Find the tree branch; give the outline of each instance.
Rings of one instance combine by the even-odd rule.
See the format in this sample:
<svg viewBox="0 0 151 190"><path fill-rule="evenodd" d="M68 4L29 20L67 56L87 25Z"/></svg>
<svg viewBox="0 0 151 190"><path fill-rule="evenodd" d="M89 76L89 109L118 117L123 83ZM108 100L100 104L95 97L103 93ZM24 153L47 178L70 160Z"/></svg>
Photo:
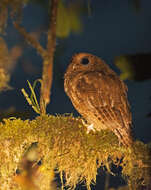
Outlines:
<svg viewBox="0 0 151 190"><path fill-rule="evenodd" d="M13 22L13 23L15 27L21 35L23 35L26 41L34 48L35 48L42 57L44 59L46 59L47 55L47 51L40 45L40 43L27 32L24 27L20 26L17 22Z"/></svg>
<svg viewBox="0 0 151 190"><path fill-rule="evenodd" d="M45 114L46 112L46 107L50 101L50 94L52 84L53 74L53 67L54 55L56 44L56 28L57 12L58 4L59 0L51 0L50 11L50 23L48 33L47 49L45 50L36 39L35 39L28 33L26 31L23 26L22 28L17 22L13 22L13 23L15 27L19 32L19 33L23 35L25 39L31 46L35 48L42 57L43 59L43 65L42 80L40 96L40 109L42 114Z"/></svg>
<svg viewBox="0 0 151 190"><path fill-rule="evenodd" d="M51 0L50 11L51 12L50 17L50 23L48 33L47 50L48 57L44 60L43 65L42 82L41 91L40 104L41 112L44 113L46 112L46 107L50 101L50 93L52 84L53 74L53 67L54 55L56 44L56 26L57 14L58 4L59 0Z"/></svg>

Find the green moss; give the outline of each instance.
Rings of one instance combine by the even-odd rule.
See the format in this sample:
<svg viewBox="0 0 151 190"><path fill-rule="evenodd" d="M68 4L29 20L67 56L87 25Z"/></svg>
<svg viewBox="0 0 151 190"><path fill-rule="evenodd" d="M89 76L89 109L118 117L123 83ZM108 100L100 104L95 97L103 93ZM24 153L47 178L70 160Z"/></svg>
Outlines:
<svg viewBox="0 0 151 190"><path fill-rule="evenodd" d="M144 171L142 168L149 166L149 151L147 145L144 144L138 141L135 142L133 147L128 149L120 146L117 137L112 132L103 130L98 133L91 132L87 135L87 129L83 124L81 118L75 118L71 115L63 116L46 116L38 116L36 119L31 121L27 120L23 121L20 119L5 119L0 125L0 184L2 184L9 189L18 189L13 179L15 172L19 165L22 157L30 145L34 142L38 142L38 156L42 161L41 172L45 174L51 173L54 170L60 173L61 178L64 176L66 180L65 186L69 186L73 188L79 183L84 181L88 189L91 183L96 181L96 177L99 167L104 166L110 173L110 164L112 163L122 167L122 174L129 179L129 183L131 186L131 181L138 181L144 177ZM43 186L48 188L42 188L42 185L40 184L41 189L49 189L48 180L39 181L39 183L45 183Z"/></svg>

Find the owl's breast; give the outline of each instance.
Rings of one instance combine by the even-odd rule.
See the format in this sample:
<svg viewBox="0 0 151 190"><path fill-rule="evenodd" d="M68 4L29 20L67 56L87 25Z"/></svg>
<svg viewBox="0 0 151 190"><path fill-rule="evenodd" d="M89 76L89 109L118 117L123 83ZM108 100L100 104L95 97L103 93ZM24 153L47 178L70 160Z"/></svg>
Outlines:
<svg viewBox="0 0 151 190"><path fill-rule="evenodd" d="M96 77L91 78L91 74L89 73L84 73L82 74L80 73L75 76L65 81L65 90L67 94L70 98L72 102L73 105L80 114L86 119L88 123L93 124L95 129L100 130L100 129L104 129L108 128L106 126L101 119L101 115L100 111L98 113L98 110L101 110L102 103L100 102L102 101L98 95L99 92L101 92L100 84L98 84L99 80L99 78L101 74L96 75Z"/></svg>

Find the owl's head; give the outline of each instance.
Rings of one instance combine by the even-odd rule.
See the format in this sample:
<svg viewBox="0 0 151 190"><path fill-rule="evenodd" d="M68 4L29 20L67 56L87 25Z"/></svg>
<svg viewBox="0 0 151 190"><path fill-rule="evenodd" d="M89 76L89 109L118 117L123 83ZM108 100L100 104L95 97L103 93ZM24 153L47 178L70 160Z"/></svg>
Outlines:
<svg viewBox="0 0 151 190"><path fill-rule="evenodd" d="M79 54L75 54L72 58L65 75L72 75L80 73L83 73L91 71L93 72L94 71L104 71L104 68L106 71L106 67L108 67L104 62L104 61L100 59L100 58L94 55L87 53L77 53Z"/></svg>

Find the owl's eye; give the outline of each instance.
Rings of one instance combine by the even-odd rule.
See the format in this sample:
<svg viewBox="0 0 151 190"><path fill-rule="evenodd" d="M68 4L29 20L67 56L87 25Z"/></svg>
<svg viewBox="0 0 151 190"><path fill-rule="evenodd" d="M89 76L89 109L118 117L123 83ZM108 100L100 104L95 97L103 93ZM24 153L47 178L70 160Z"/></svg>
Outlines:
<svg viewBox="0 0 151 190"><path fill-rule="evenodd" d="M85 65L89 64L89 59L88 58L84 58L81 60L81 64Z"/></svg>

